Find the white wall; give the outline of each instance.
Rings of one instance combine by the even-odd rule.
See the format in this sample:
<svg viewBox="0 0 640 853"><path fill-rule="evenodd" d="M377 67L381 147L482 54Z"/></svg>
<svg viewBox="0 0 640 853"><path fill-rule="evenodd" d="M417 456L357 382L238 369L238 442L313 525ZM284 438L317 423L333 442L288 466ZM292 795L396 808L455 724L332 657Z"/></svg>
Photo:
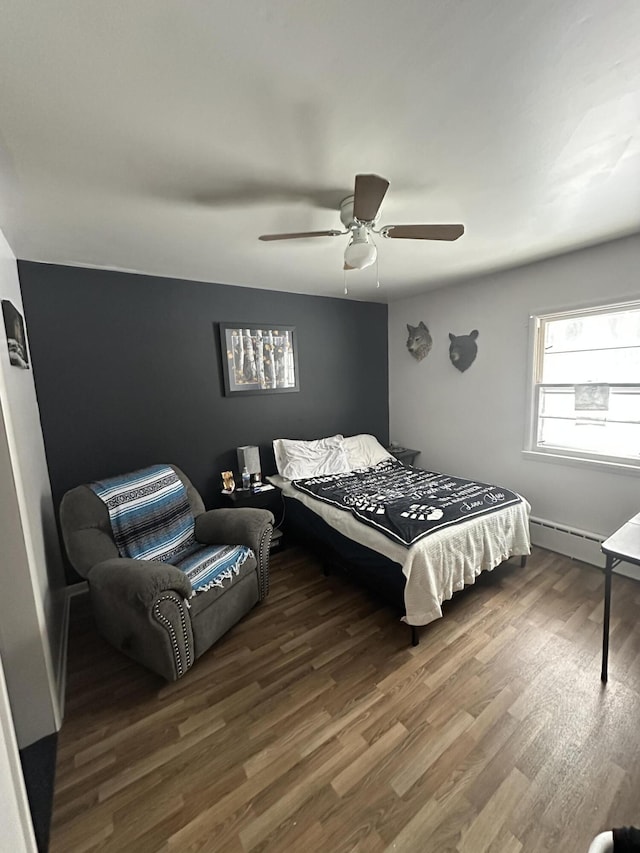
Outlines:
<svg viewBox="0 0 640 853"><path fill-rule="evenodd" d="M0 840L0 849L17 853L26 853L37 850L23 778L2 666L0 661L0 825L2 836Z"/></svg>
<svg viewBox="0 0 640 853"><path fill-rule="evenodd" d="M3 326L0 335L0 531L2 571L0 578L0 649L19 745L23 747L58 729L61 722L61 699L59 694L64 680L62 661L65 638L64 616L65 612L64 575L54 516L44 448L32 369L24 370L10 365ZM24 316L15 257L0 231L0 298L9 299Z"/></svg>
<svg viewBox="0 0 640 853"><path fill-rule="evenodd" d="M532 515L606 536L640 509L640 473L628 475L525 459L523 455L528 375L528 331L530 314L640 297L640 235L391 303L389 310L390 403L390 437L397 442L423 451L417 463L423 467L497 483L521 492L532 503ZM448 333L467 334L478 328L478 358L466 372L460 373L450 363ZM423 320L434 338L431 353L419 363L406 351L407 324L416 325Z"/></svg>

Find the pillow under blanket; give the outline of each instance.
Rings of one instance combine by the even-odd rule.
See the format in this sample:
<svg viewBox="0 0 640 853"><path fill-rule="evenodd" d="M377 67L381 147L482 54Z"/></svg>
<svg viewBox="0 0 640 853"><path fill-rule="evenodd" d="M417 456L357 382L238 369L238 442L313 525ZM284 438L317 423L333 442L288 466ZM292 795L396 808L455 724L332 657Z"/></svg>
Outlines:
<svg viewBox="0 0 640 853"><path fill-rule="evenodd" d="M291 480L315 476L344 473L350 471L351 467L343 445L343 437L340 433L331 437L310 441L283 439L276 439L273 443L277 469L280 475Z"/></svg>

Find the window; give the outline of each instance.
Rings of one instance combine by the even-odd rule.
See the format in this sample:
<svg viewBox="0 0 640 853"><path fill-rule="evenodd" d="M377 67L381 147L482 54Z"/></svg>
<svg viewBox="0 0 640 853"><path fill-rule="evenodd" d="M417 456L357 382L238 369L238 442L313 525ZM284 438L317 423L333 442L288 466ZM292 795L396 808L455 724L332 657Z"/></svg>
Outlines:
<svg viewBox="0 0 640 853"><path fill-rule="evenodd" d="M535 325L533 404L533 419L529 449L542 453L615 463L640 467L640 302L533 317Z"/></svg>

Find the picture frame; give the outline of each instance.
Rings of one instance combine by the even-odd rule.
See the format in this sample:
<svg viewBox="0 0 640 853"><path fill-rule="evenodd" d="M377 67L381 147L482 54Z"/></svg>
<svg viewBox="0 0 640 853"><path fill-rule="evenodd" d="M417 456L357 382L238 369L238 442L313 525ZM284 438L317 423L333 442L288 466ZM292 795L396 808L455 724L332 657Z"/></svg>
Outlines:
<svg viewBox="0 0 640 853"><path fill-rule="evenodd" d="M234 323L220 322L219 326L225 396L240 396L289 393L300 391L296 326L273 323Z"/></svg>
<svg viewBox="0 0 640 853"><path fill-rule="evenodd" d="M8 300L1 300L2 310L9 353L10 364L19 368L25 369L29 369L29 358L23 317L14 305Z"/></svg>

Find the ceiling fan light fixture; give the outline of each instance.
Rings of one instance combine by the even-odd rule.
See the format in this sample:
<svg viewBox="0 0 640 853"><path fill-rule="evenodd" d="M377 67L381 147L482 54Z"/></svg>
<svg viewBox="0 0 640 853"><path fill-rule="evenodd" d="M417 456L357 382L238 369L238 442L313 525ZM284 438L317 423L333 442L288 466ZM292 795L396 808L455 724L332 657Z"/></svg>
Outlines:
<svg viewBox="0 0 640 853"><path fill-rule="evenodd" d="M377 258L377 248L374 243L368 239L354 239L347 247L344 254L344 259L346 268L357 269L361 270L373 264Z"/></svg>
<svg viewBox="0 0 640 853"><path fill-rule="evenodd" d="M300 238L350 235L350 241L344 253L345 294L347 294L346 281L346 272L353 269L362 270L376 263L376 281L379 288L377 265L377 248L372 238L372 233L386 238L452 242L460 238L465 232L464 224L417 224L377 226L381 206L389 186L387 179L375 174L357 174L355 180L354 193L342 199L340 206L340 220L345 230L341 231L334 230L272 234L261 235L259 239L264 241L285 240Z"/></svg>

